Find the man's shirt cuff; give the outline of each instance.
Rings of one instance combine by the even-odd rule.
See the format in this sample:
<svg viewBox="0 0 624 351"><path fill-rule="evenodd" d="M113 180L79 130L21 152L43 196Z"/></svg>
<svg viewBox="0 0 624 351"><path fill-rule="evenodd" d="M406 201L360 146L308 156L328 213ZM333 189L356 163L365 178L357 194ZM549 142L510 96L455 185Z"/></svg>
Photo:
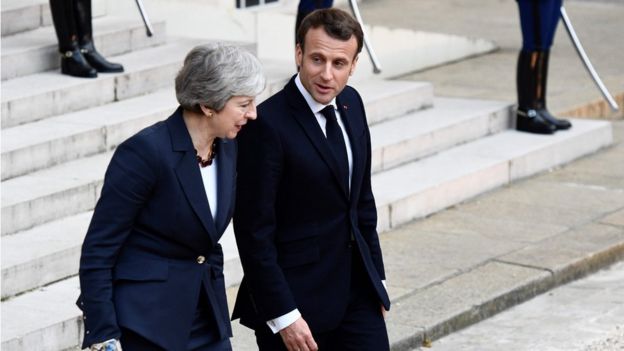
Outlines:
<svg viewBox="0 0 624 351"><path fill-rule="evenodd" d="M297 308L296 309L286 314L266 322L269 327L274 334L276 334L283 329L287 327L296 321L301 315Z"/></svg>

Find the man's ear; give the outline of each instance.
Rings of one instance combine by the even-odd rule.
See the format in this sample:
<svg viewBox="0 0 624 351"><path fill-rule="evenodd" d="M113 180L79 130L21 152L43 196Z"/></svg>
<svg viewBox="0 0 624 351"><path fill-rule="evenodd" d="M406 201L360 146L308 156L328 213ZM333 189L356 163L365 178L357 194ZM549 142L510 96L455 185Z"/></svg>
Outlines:
<svg viewBox="0 0 624 351"><path fill-rule="evenodd" d="M296 65L299 67L301 67L303 56L303 51L300 44L296 44L295 55Z"/></svg>

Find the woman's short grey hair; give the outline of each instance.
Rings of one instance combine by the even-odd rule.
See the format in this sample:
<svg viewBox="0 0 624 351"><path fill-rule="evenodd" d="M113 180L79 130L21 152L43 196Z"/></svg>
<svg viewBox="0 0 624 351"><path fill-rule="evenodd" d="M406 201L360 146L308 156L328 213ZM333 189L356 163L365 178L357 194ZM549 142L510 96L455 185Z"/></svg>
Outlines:
<svg viewBox="0 0 624 351"><path fill-rule="evenodd" d="M180 105L185 109L201 113L200 104L216 111L221 111L229 99L235 96L256 96L264 90L266 80L263 74L261 65L256 57L244 49L233 45L219 44L207 44L194 47L186 56L183 66L176 76L175 82L176 96Z"/></svg>

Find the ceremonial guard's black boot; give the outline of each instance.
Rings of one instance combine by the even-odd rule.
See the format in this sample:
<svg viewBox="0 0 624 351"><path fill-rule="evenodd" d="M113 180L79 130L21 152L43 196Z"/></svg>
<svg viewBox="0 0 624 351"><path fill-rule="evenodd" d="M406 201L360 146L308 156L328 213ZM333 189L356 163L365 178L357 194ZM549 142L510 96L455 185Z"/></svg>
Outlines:
<svg viewBox="0 0 624 351"><path fill-rule="evenodd" d="M539 105L538 105L541 87L538 66L539 56L539 52L535 51L527 51L521 50L519 55L517 67L517 86L518 104L516 126L517 130L531 133L544 134L553 134L557 129L555 125L544 118L538 111Z"/></svg>
<svg viewBox="0 0 624 351"><path fill-rule="evenodd" d="M86 59L88 63L100 73L116 73L123 72L124 68L121 64L108 62L95 48L93 42L91 8L91 0L73 0L77 31L80 50L82 54Z"/></svg>
<svg viewBox="0 0 624 351"><path fill-rule="evenodd" d="M565 130L571 128L571 124L568 120L555 118L546 108L546 92L548 71L549 59L549 51L540 51L538 54L538 60L537 67L539 83L538 93L540 93L537 97L537 112L546 120L555 126L559 130Z"/></svg>
<svg viewBox="0 0 624 351"><path fill-rule="evenodd" d="M64 74L77 77L92 78L97 77L97 72L94 68L90 66L78 47L76 26L74 20L74 13L71 1L63 0L50 0L50 7L56 33L58 40L59 50L61 54L61 73Z"/></svg>

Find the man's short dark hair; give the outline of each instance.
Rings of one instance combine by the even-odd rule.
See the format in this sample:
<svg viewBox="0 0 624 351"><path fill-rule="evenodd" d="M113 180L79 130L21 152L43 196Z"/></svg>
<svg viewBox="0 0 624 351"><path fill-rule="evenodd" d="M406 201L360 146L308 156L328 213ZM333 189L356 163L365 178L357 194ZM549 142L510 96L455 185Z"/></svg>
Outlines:
<svg viewBox="0 0 624 351"><path fill-rule="evenodd" d="M334 8L327 8L325 9L319 9L314 11L305 17L302 22L297 33L296 40L304 52L304 43L307 32L311 29L322 27L327 34L331 37L338 40L347 41L354 35L357 41L357 48L356 55L360 53L363 46L363 31L359 23L349 14L342 10Z"/></svg>

